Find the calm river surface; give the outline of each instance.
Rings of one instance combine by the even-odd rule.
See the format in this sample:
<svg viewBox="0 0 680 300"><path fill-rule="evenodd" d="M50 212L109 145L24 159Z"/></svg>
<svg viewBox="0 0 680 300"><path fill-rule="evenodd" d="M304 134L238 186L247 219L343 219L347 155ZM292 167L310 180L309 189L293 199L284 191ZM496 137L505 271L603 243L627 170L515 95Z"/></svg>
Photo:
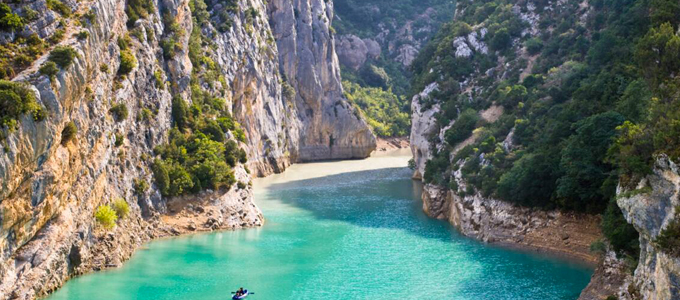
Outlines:
<svg viewBox="0 0 680 300"><path fill-rule="evenodd" d="M151 242L144 250L140 250L121 268L83 276L72 280L51 296L50 300L73 299L230 299L230 292L241 286L256 292L247 299L550 299L576 299L589 280L593 269L563 260L490 246L461 236L448 223L427 218L421 210L420 185L410 179L411 172L406 166L410 154L404 150L361 160L294 165L283 174L254 181L256 201L267 220L262 228L188 236Z"/></svg>

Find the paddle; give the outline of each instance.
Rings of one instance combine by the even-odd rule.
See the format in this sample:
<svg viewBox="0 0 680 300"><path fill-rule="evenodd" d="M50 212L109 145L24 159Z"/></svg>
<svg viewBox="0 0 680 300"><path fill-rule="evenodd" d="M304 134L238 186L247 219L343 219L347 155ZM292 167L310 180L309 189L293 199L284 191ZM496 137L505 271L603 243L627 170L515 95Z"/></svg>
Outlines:
<svg viewBox="0 0 680 300"><path fill-rule="evenodd" d="M247 293L250 295L254 295L256 293L252 292ZM236 292L231 292L231 294L236 294Z"/></svg>

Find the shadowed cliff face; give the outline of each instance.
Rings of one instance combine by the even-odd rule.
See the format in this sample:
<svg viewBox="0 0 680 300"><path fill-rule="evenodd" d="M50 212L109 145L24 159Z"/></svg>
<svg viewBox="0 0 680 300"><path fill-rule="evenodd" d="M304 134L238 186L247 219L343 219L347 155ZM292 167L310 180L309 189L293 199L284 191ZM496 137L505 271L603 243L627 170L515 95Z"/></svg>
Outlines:
<svg viewBox="0 0 680 300"><path fill-rule="evenodd" d="M333 18L332 2L316 0L275 0L268 3L272 29L279 51L279 61L281 68L281 73L289 84L297 91L294 101L295 112L302 124L299 136L298 160L305 161L332 159L359 158L367 157L376 147L375 138L364 121L351 107L342 94L339 65L335 49L335 43L330 28L330 23Z"/></svg>
<svg viewBox="0 0 680 300"><path fill-rule="evenodd" d="M79 55L71 66L60 71L52 81L36 72L47 57L46 53L13 80L27 82L47 112L46 120L38 122L24 115L16 132L6 132L6 150L0 151L0 298L32 299L59 287L70 276L121 264L140 245L151 238L179 233L175 228L163 222L161 215L167 213L167 201L156 188L150 166L154 147L165 143L171 126L172 96L179 95L190 102L192 92L190 85L193 67L189 55L189 34L193 27L189 0L167 0L156 2L153 12L130 27L126 26L125 1L93 0L80 2L64 1L75 14L94 13L93 21L79 25L69 19L64 40L59 44L73 47ZM214 61L223 80L205 88L214 91L222 87L226 104L246 135L246 142L239 145L246 150L249 162L234 168L237 182L248 183L252 178L282 171L292 163L299 161L367 157L375 147L375 138L363 120L356 116L342 96L337 59L329 30L332 7L323 0L269 2L269 8L261 0L239 1L239 11L231 14L232 28L221 33L209 24L200 29L216 46L205 54ZM199 196L211 200L219 213L214 217L220 228L236 228L262 225L263 216L253 201L251 187L234 185L227 191L207 191ZM119 221L115 229L107 231L96 224L93 215L97 207L122 198L130 205L130 215ZM40 17L26 26L46 39L54 31L56 19L41 0L22 2L37 11ZM135 29L142 33L133 37L129 47L139 63L124 77L115 75L120 63L120 48L116 40ZM177 39L176 54L171 58L165 57L160 43L168 29L162 20L164 10L187 32ZM69 121L79 128L75 140L61 144L61 132ZM118 121L109 111L115 104L125 104L130 115ZM140 194L133 191L137 179L152 184L148 190ZM292 86L294 97L285 97L283 82ZM89 31L89 37L79 40L72 36L81 31ZM210 10L218 1L206 0ZM150 118L139 117L147 111L153 112ZM157 76L167 82L159 87ZM118 136L122 136L122 145L116 142Z"/></svg>

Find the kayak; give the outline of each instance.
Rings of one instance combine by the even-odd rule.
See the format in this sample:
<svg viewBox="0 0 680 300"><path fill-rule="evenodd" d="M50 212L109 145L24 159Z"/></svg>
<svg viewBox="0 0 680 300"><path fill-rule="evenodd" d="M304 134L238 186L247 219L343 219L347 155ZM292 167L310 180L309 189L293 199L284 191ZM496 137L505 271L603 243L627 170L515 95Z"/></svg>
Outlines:
<svg viewBox="0 0 680 300"><path fill-rule="evenodd" d="M244 294L242 295L235 295L231 298L235 300L242 299L246 298L249 294L248 290L244 290Z"/></svg>

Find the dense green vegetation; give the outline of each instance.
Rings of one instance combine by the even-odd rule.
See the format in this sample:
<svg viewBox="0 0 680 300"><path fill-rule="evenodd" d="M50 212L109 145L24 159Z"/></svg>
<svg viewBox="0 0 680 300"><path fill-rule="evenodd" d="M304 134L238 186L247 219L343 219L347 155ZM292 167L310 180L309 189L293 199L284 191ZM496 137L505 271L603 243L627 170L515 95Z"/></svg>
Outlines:
<svg viewBox="0 0 680 300"><path fill-rule="evenodd" d="M428 97L419 100L425 109L438 102L443 110L436 116L439 126L444 127L454 120L463 124L440 142L435 135L430 140L447 145L427 163L424 181L452 187L462 195L479 192L525 206L579 211L604 214L603 231L615 249L634 255L637 250L637 232L624 220L613 200L618 182L629 188L637 184L639 178L650 172L655 153L666 153L676 160L680 155L680 106L677 95L680 87L675 76L680 69L680 38L676 33L680 9L664 0L626 1L599 0L590 2L592 9L583 23L576 20L580 17L578 3L574 2L547 11L541 1L535 11L543 16L536 36L522 35L523 30L529 26L514 13L507 0L461 2L456 20L444 26L414 62L414 93L428 84L437 81L439 88ZM451 150L471 132L469 116L457 112L482 111L493 104L502 105L506 112L497 122L476 125L476 143L462 149L450 159ZM456 57L452 40L483 28L488 30L482 40L488 45L490 52L474 51L471 57ZM451 171L461 169L467 187L460 187L451 176ZM498 77L486 70L500 66L505 61L505 77ZM500 143L513 129L513 147L507 148ZM535 59L531 73L520 76L529 59ZM465 90L465 85L478 87L473 90ZM526 46L521 52L514 44Z"/></svg>
<svg viewBox="0 0 680 300"><path fill-rule="evenodd" d="M23 27L24 23L24 19L17 14L12 12L11 8L5 3L0 3L0 30L9 31L15 31L19 30Z"/></svg>
<svg viewBox="0 0 680 300"><path fill-rule="evenodd" d="M196 193L206 189L231 188L236 182L232 168L238 164L247 162L246 152L240 148L236 141L228 138L230 134L237 140L245 142L245 134L228 112L226 101L212 90L204 88L204 86L225 88L224 80L220 74L216 64L206 55L206 49L210 49L210 41L201 34L201 27L209 24L209 15L202 0L191 0L190 5L192 12L194 25L189 44L189 57L194 67L191 82L191 106L180 95L173 98L172 106L173 128L169 135L169 142L154 149L158 157L154 160L152 168L157 186L164 196L175 196Z"/></svg>
<svg viewBox="0 0 680 300"><path fill-rule="evenodd" d="M24 84L1 80L0 81L0 128L6 128L12 131L18 126L18 121L23 114L32 114L34 121L42 121L46 116L44 109L37 103L34 93Z"/></svg>
<svg viewBox="0 0 680 300"><path fill-rule="evenodd" d="M386 91L380 88L363 87L358 84L347 81L343 81L343 86L345 93L345 97L356 106L359 111L363 114L376 135L385 137L398 136L405 136L409 134L410 115L406 112L402 111L400 98L389 91Z"/></svg>
<svg viewBox="0 0 680 300"><path fill-rule="evenodd" d="M391 35L395 34L396 29L408 21L417 19L417 16L424 13L428 7L433 9L431 17L433 22L438 23L449 22L453 15L453 3L449 0L374 0L367 1L363 0L338 0L334 1L335 11L339 18L334 20L334 26L340 34L352 33L362 37L374 37L381 32L380 23L387 27ZM420 27L425 24L416 24L415 27Z"/></svg>

